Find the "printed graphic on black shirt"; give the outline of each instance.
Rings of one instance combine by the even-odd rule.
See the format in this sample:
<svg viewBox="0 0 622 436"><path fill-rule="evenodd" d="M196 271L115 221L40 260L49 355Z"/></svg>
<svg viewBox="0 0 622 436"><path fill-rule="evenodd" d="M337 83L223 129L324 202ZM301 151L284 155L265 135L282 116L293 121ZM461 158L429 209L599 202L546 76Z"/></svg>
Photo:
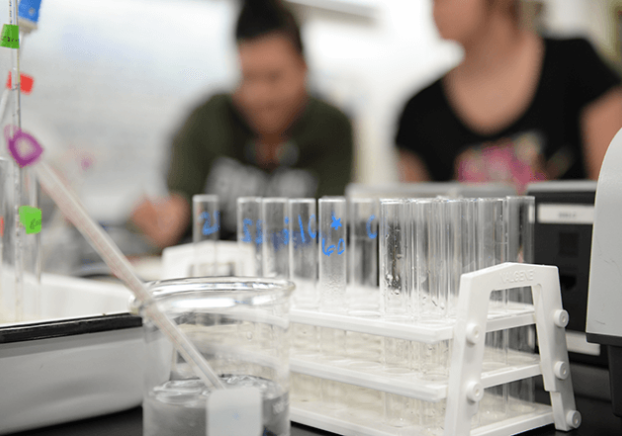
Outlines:
<svg viewBox="0 0 622 436"><path fill-rule="evenodd" d="M205 192L211 194L219 195L221 218L221 229L226 233L235 234L237 223L236 218L237 198L247 196L300 198L305 197L314 197L318 186L318 180L309 171L289 168L280 168L270 174L250 165L245 165L234 159L222 157L215 162L206 183Z"/></svg>

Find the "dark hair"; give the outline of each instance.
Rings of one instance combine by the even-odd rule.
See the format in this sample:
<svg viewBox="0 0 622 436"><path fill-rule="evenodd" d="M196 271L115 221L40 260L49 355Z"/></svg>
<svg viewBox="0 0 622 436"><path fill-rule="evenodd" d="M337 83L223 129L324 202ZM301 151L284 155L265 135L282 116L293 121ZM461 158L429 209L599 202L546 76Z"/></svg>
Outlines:
<svg viewBox="0 0 622 436"><path fill-rule="evenodd" d="M282 4L280 0L244 0L237 22L235 30L235 38L238 43L247 40L251 40L275 32L280 33L287 37L301 56L303 55L303 47L299 25L293 14Z"/></svg>

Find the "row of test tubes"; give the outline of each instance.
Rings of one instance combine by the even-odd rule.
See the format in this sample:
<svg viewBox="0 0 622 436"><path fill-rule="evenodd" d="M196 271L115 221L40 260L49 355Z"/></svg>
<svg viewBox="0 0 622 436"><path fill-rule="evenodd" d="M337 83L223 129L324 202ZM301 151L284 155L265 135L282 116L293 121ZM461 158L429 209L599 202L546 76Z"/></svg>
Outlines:
<svg viewBox="0 0 622 436"><path fill-rule="evenodd" d="M300 308L362 316L375 316L397 322L440 322L455 317L460 278L462 274L506 262L532 262L534 197L515 197L501 198L455 199L385 199L326 197L317 200L306 198L299 199L244 197L238 199L238 244L243 252L252 254L241 258L236 274L291 279L297 286L295 305ZM528 292L516 293L500 292L495 298L494 309L502 309L510 299L530 303Z"/></svg>
<svg viewBox="0 0 622 436"><path fill-rule="evenodd" d="M246 273L251 275L288 278L296 283L294 303L297 308L383 319L387 322L441 324L454 320L461 274L505 262L531 262L533 258L534 199L530 197L459 199L436 198L414 199L384 199L329 197L318 199L252 198L238 199L238 244L250 255L243 258ZM377 368L400 377L413 377L431 381L447 380L451 351L451 340L430 344L307 325L293 324L294 354L374 372ZM487 334L484 371L534 358L535 334L532 326ZM444 412L444 404L431 404L389 394L373 395L374 401L382 401L386 424L404 426L416 421L428 425L432 419L440 429ZM480 415L484 417L505 416L513 405L533 402L533 380L527 379L511 384L488 389ZM327 380L313 380L309 376L295 375L294 382L299 398L313 398L313 391L319 388L322 402L337 410L339 402L349 397L355 398L362 388ZM528 288L494 293L491 311L509 311L513 304L531 304L531 296Z"/></svg>

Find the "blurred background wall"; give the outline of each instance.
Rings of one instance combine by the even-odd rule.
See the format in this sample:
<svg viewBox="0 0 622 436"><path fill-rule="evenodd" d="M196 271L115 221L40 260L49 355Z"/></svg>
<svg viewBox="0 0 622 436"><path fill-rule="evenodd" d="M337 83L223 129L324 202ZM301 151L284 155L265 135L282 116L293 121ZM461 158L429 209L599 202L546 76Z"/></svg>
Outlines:
<svg viewBox="0 0 622 436"><path fill-rule="evenodd" d="M21 70L35 78L33 93L22 98L23 128L37 134L50 156L80 192L90 212L99 220L113 224L124 220L139 196L165 194L164 177L170 137L191 109L213 91L233 88L237 79L235 49L231 31L239 4L234 0L43 0L38 30L24 39ZM290 4L301 20L310 70L310 89L343 108L352 117L356 135L356 180L371 183L396 180L392 147L397 114L408 97L460 61L461 48L439 39L431 18L431 0L290 0ZM587 36L607 59L619 65L622 28L622 0L536 0L522 2L527 24L547 34ZM0 71L9 71L9 50L0 47ZM0 15L8 22L8 2L0 2Z"/></svg>

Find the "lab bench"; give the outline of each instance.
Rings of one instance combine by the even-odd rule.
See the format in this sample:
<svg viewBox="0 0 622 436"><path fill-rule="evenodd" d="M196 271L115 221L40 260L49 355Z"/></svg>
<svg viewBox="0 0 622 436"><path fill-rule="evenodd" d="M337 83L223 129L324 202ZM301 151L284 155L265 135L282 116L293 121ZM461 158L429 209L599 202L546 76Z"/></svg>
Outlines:
<svg viewBox="0 0 622 436"><path fill-rule="evenodd" d="M117 413L45 428L37 429L13 434L13 436L142 436L142 407L137 407L129 410ZM523 433L526 436L612 436L621 434L620 421L612 414L611 403L599 400L576 396L577 407L583 418L583 422L580 428L569 432L556 431L553 425ZM291 436L331 436L335 434L292 423Z"/></svg>

